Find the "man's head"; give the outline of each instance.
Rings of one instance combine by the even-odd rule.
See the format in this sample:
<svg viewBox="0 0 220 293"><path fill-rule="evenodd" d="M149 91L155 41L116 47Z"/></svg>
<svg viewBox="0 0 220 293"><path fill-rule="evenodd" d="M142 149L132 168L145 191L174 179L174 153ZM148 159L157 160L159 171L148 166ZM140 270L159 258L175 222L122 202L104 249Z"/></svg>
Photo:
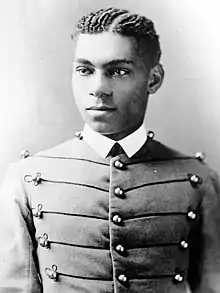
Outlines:
<svg viewBox="0 0 220 293"><path fill-rule="evenodd" d="M159 38L155 31L153 23L145 17L136 14L132 14L125 10L114 8L105 8L82 17L79 21L77 27L77 39L73 72L73 91L76 103L83 118L94 130L112 138L117 140L127 135L139 127L142 123L144 119L148 99L148 95L154 93L160 86L162 82L164 73L162 67L159 63L161 53L160 49Z"/></svg>

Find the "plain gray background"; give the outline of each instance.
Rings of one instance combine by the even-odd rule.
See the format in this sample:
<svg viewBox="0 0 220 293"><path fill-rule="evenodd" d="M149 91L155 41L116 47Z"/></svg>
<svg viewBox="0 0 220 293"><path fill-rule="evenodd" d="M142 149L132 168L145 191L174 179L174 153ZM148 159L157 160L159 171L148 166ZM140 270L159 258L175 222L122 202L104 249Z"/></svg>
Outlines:
<svg viewBox="0 0 220 293"><path fill-rule="evenodd" d="M200 150L204 150L207 157L207 162L220 172L220 158L219 154L220 144L220 35L219 31L220 23L218 4L218 0L185 0L181 1L171 0L117 0L107 1L99 0L95 1L83 0L8 0L0 3L0 27L1 31L0 44L0 177L4 173L9 163L19 159L21 150L27 148L33 153L61 142L72 137L75 131L81 129L83 124L74 104L71 86L71 76L74 46L70 36L74 30L74 26L77 18L90 10L112 5L130 9L134 12L143 14L153 20L160 35L163 54L162 59L166 74L163 86L155 95L151 96L147 113L146 125L149 130L155 131L157 139L190 155Z"/></svg>

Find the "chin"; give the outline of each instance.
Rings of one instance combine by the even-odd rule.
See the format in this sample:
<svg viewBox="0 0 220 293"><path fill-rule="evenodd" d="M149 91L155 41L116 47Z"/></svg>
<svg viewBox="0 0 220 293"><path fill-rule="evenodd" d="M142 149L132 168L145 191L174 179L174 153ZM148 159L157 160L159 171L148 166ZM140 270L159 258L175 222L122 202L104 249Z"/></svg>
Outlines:
<svg viewBox="0 0 220 293"><path fill-rule="evenodd" d="M99 133L104 134L107 132L108 134L109 130L109 126L105 125L102 124L104 123L90 123L89 125L94 131Z"/></svg>
<svg viewBox="0 0 220 293"><path fill-rule="evenodd" d="M94 131L104 135L113 134L118 132L121 130L114 129L111 124L102 122L96 122L98 121L94 122L95 121L91 122L91 121L86 123L88 123L88 124Z"/></svg>

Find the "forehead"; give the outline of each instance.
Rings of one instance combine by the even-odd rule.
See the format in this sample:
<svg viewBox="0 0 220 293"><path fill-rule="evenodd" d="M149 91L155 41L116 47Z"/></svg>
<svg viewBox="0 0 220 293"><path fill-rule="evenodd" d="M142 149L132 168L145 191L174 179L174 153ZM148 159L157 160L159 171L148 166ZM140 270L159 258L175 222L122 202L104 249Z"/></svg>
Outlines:
<svg viewBox="0 0 220 293"><path fill-rule="evenodd" d="M107 62L116 59L123 59L128 58L134 61L137 59L137 55L135 51L135 42L132 38L121 36L120 35L107 32L103 32L96 34L79 34L76 45L75 52L75 59L81 58L86 59L92 62Z"/></svg>

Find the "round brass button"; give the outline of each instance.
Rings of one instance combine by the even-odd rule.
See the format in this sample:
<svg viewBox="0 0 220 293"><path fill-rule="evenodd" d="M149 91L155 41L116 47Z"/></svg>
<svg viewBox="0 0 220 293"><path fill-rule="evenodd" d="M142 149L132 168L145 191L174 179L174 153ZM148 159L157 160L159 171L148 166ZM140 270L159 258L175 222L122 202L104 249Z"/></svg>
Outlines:
<svg viewBox="0 0 220 293"><path fill-rule="evenodd" d="M42 179L41 177L41 173L38 172L35 176L32 176L32 181L34 184L36 186L41 183Z"/></svg>
<svg viewBox="0 0 220 293"><path fill-rule="evenodd" d="M153 139L155 135L153 131L148 131L147 136L149 139Z"/></svg>
<svg viewBox="0 0 220 293"><path fill-rule="evenodd" d="M122 218L118 215L114 215L112 219L115 224L121 224L122 222Z"/></svg>
<svg viewBox="0 0 220 293"><path fill-rule="evenodd" d="M43 212L42 211L43 205L42 204L38 204L37 208L33 208L32 211L33 216L39 219L42 218Z"/></svg>
<svg viewBox="0 0 220 293"><path fill-rule="evenodd" d="M114 166L118 169L122 169L124 166L124 164L120 161L118 160L114 162Z"/></svg>
<svg viewBox="0 0 220 293"><path fill-rule="evenodd" d="M195 155L195 156L199 161L203 162L205 158L205 153L203 152L197 152Z"/></svg>
<svg viewBox="0 0 220 293"><path fill-rule="evenodd" d="M28 150L23 150L21 153L21 157L24 158L26 158L30 156L30 154Z"/></svg>
<svg viewBox="0 0 220 293"><path fill-rule="evenodd" d="M192 211L189 211L188 213L188 217L193 220L196 218L196 214Z"/></svg>
<svg viewBox="0 0 220 293"><path fill-rule="evenodd" d="M122 197L124 195L124 191L120 188L119 187L115 188L114 192L116 196Z"/></svg>
<svg viewBox="0 0 220 293"><path fill-rule="evenodd" d="M83 136L82 132L78 131L79 132L75 132L75 137L79 139L80 140L84 139L83 138Z"/></svg>
<svg viewBox="0 0 220 293"><path fill-rule="evenodd" d="M121 283L125 283L129 280L127 278L124 274L120 274L122 275L119 275L118 279Z"/></svg>
<svg viewBox="0 0 220 293"><path fill-rule="evenodd" d="M176 274L174 278L175 281L179 283L183 281L184 279L182 275L180 274Z"/></svg>
<svg viewBox="0 0 220 293"><path fill-rule="evenodd" d="M47 276L55 282L59 281L58 280L57 266L56 265L52 265L52 269L48 268L45 269L45 272Z"/></svg>
<svg viewBox="0 0 220 293"><path fill-rule="evenodd" d="M125 248L121 245L120 244L116 246L116 251L120 253L124 253L125 252Z"/></svg>
<svg viewBox="0 0 220 293"><path fill-rule="evenodd" d="M50 247L50 243L48 239L48 234L44 233L43 236L38 237L39 242L40 246L46 248L44 249L49 249Z"/></svg>
<svg viewBox="0 0 220 293"><path fill-rule="evenodd" d="M187 249L188 247L188 243L187 242L183 240L183 242L182 240L180 244L183 249Z"/></svg>
<svg viewBox="0 0 220 293"><path fill-rule="evenodd" d="M201 185L203 180L198 175L194 174L188 174L188 177L190 182L192 186L192 187L196 188L200 185Z"/></svg>
<svg viewBox="0 0 220 293"><path fill-rule="evenodd" d="M193 175L190 177L190 181L193 183L197 184L199 181L199 177L197 175Z"/></svg>

